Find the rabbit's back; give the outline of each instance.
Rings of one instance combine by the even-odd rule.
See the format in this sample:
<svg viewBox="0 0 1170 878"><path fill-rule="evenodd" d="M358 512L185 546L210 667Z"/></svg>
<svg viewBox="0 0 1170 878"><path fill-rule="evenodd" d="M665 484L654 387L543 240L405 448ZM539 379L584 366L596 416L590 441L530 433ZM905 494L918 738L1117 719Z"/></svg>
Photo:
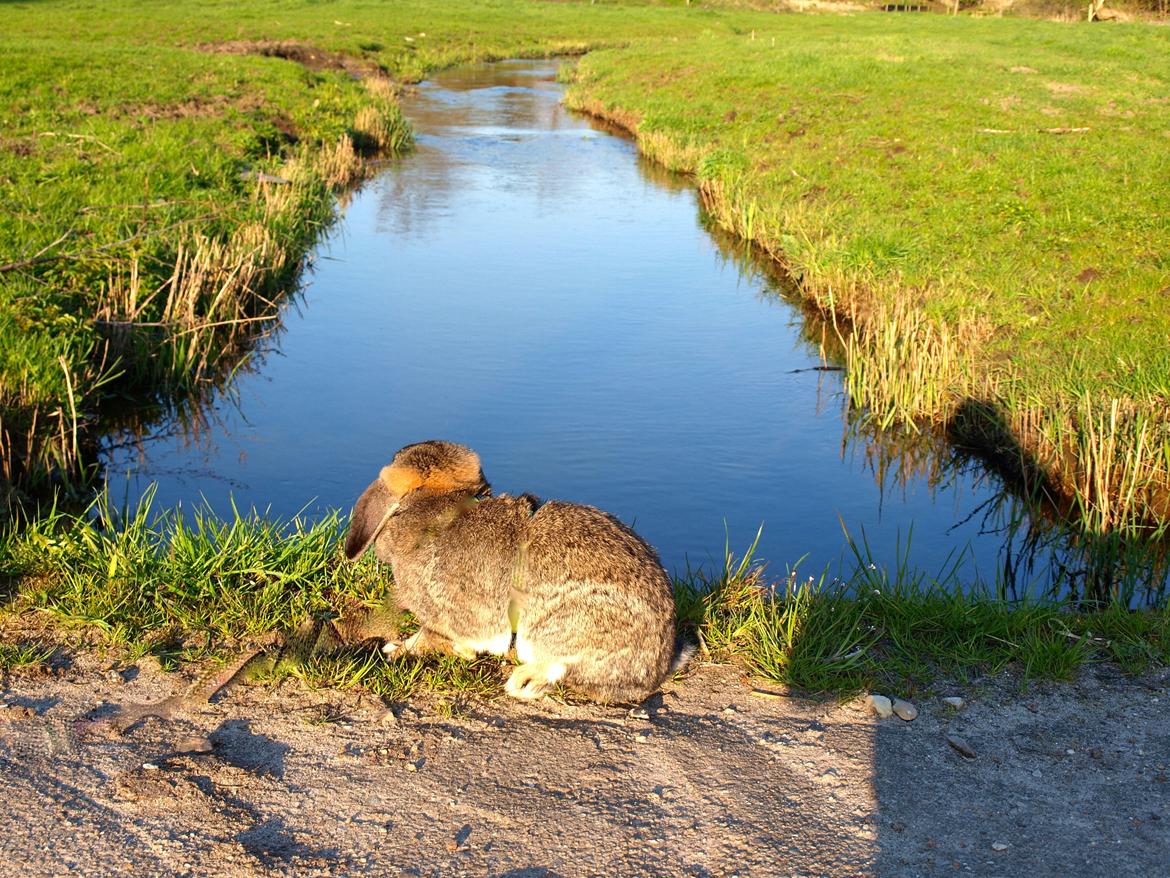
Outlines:
<svg viewBox="0 0 1170 878"><path fill-rule="evenodd" d="M675 609L670 582L655 552L627 526L601 510L583 505L552 501L538 508L530 522L523 571L520 624L517 634L517 657L523 662L556 659L568 667L565 683L601 700L641 700L660 685L669 671L675 645Z"/></svg>

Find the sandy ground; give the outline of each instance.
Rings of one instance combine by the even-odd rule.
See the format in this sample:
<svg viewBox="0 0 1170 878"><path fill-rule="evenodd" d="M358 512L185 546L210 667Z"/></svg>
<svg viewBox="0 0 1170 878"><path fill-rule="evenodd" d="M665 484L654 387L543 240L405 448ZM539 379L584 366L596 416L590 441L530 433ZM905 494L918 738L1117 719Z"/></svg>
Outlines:
<svg viewBox="0 0 1170 878"><path fill-rule="evenodd" d="M427 699L389 706L356 692L310 691L294 680L274 688L238 685L168 721L147 719L123 735L77 721L111 711L110 704L154 701L182 690L190 678L143 666L107 673L97 658L82 654L52 672L17 671L3 682L0 716L0 821L0 873L7 875L376 875L609 876L854 875L1170 876L1170 672L1135 679L1098 667L1071 684L1029 688L1007 678L949 691L969 699L959 712L923 695L917 721L879 720L859 701L847 704L759 694L730 667L704 667L644 705L645 718L621 708ZM976 755L968 759L947 744L946 735L963 738Z"/></svg>

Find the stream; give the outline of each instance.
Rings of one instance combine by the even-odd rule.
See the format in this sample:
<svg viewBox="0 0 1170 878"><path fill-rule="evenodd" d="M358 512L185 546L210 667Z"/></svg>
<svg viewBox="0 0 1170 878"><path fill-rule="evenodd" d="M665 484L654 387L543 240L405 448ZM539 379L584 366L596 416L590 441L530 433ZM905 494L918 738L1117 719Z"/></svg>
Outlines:
<svg viewBox="0 0 1170 878"><path fill-rule="evenodd" d="M417 146L352 194L337 225L320 245L277 331L227 387L196 408L106 436L103 461L114 500L137 498L154 481L159 507L208 505L221 514L252 507L283 518L348 508L399 446L431 437L458 441L477 449L496 492L522 492L595 504L631 524L659 551L668 570L721 566L726 545L741 555L763 529L755 553L776 575L799 563L802 577L853 567L847 532L882 566L906 559L928 574L955 567L964 582L997 583L1009 571L1016 587L1046 587L1058 562L1045 551L1022 558L1028 519L998 477L939 441L910 442L865 432L849 417L838 371L821 359L819 328L787 293L782 279L705 221L693 185L640 158L632 142L562 107L553 62L511 62L448 71L417 87L402 104L417 133Z"/></svg>

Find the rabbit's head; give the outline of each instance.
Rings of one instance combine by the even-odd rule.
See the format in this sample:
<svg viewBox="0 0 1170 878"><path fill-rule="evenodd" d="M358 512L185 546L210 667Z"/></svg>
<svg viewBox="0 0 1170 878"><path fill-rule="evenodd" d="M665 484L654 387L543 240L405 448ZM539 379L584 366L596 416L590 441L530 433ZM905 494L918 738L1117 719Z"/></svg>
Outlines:
<svg viewBox="0 0 1170 878"><path fill-rule="evenodd" d="M439 440L430 440L404 447L396 453L391 463L382 469L378 477L364 492L355 505L345 543L345 552L348 559L353 560L361 556L375 540L389 518L416 498L459 492L482 494L491 490L484 476L478 455L466 446Z"/></svg>

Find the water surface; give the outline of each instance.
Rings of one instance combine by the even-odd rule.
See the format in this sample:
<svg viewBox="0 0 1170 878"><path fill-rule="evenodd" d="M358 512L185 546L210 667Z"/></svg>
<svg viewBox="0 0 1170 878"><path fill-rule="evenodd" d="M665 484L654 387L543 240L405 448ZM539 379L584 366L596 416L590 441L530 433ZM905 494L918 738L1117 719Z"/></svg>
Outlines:
<svg viewBox="0 0 1170 878"><path fill-rule="evenodd" d="M914 457L850 434L837 373L826 371L801 312L759 265L705 229L695 192L686 182L642 161L631 143L562 108L551 63L516 63L450 71L419 87L404 105L418 132L417 147L354 194L337 228L319 248L302 292L271 349L207 408L197 430L171 421L143 442L112 435L105 459L114 495L135 497L153 480L163 505L255 506L281 516L349 507L397 447L426 438L447 438L476 448L497 491L532 493L596 504L634 525L674 570L723 558L725 540L742 552L764 526L758 552L778 572L806 556L802 570L816 574L845 554L844 526L883 563L894 563L911 532L914 563L933 571L964 552L964 575L994 581L1004 562L1004 538L987 530L985 512L1005 496L997 479L930 454Z"/></svg>

